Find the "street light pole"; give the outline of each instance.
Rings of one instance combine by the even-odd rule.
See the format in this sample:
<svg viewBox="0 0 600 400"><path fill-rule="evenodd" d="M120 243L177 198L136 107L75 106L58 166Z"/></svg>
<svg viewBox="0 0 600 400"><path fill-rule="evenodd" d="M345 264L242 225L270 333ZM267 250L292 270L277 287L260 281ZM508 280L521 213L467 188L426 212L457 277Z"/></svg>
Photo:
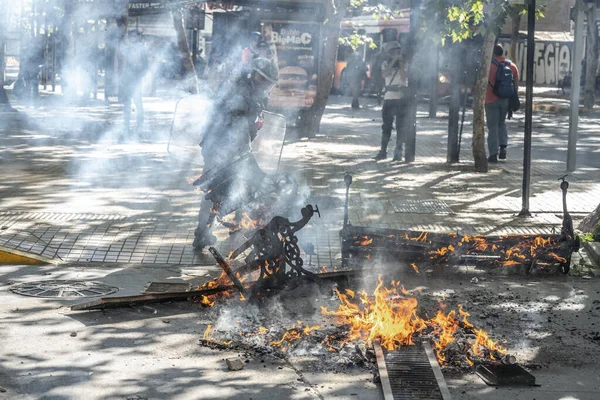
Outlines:
<svg viewBox="0 0 600 400"><path fill-rule="evenodd" d="M571 89L570 104L569 128L567 161L567 171L571 172L576 169L576 149L578 129L580 94L580 84L582 68L581 63L583 56L583 33L584 9L582 0L577 0L575 7L576 14L575 23L575 35L573 48Z"/></svg>
<svg viewBox="0 0 600 400"><path fill-rule="evenodd" d="M524 141L523 172L522 197L522 209L518 216L525 217L531 216L529 209L531 162L532 130L532 111L534 72L534 61L535 41L534 37L535 31L535 20L536 0L529 0L528 7L528 25L527 48L526 94Z"/></svg>

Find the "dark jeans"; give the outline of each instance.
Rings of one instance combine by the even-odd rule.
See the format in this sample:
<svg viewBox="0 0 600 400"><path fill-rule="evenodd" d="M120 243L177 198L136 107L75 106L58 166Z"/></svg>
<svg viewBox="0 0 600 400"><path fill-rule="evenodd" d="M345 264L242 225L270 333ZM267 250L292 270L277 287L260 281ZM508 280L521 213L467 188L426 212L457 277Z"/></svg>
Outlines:
<svg viewBox="0 0 600 400"><path fill-rule="evenodd" d="M509 108L509 98L501 98L493 102L485 105L486 117L488 129L488 150L490 156L498 154L499 146L507 147L508 135L506 124L506 119Z"/></svg>
<svg viewBox="0 0 600 400"><path fill-rule="evenodd" d="M352 108L359 108L359 96L361 91L362 81L357 81L359 82L352 82L351 87L352 98L352 102L351 104Z"/></svg>
<svg viewBox="0 0 600 400"><path fill-rule="evenodd" d="M390 140L394 119L396 122L396 131L397 135L395 153L401 154L402 152L404 140L404 131L406 123L407 111L407 101L404 99L399 99L395 100L384 100L382 110L382 120L383 118L382 133L381 150L386 152Z"/></svg>

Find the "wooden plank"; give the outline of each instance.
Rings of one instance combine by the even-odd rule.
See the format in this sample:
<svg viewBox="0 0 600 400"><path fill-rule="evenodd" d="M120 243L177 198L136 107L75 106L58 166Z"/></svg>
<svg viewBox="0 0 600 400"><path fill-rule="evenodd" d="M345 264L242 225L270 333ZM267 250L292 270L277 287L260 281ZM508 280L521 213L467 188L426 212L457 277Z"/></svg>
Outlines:
<svg viewBox="0 0 600 400"><path fill-rule="evenodd" d="M130 296L125 296L105 297L88 302L71 306L71 311L96 310L110 308L115 308L154 303L166 301L182 301L191 297L195 297L203 295L210 295L235 289L232 285L230 286L224 286L210 289L190 291L145 294Z"/></svg>

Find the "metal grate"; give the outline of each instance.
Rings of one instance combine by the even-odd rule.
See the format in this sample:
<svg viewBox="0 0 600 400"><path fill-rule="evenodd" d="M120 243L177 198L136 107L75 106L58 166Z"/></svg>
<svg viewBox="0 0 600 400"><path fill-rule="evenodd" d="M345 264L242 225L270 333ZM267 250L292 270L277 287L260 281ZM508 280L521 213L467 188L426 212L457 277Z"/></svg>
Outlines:
<svg viewBox="0 0 600 400"><path fill-rule="evenodd" d="M406 346L394 351L388 351L377 345L375 346L385 400L450 400L450 394L436 359L428 342L411 346Z"/></svg>
<svg viewBox="0 0 600 400"><path fill-rule="evenodd" d="M453 214L453 210L448 205L445 201L433 199L429 200L415 200L408 199L404 200L390 200L395 213L405 213L428 214Z"/></svg>

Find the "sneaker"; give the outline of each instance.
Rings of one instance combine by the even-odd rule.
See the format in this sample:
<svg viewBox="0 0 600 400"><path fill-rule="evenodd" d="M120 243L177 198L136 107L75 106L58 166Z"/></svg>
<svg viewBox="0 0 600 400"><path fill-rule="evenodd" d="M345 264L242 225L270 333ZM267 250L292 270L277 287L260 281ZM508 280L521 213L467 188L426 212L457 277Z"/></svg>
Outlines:
<svg viewBox="0 0 600 400"><path fill-rule="evenodd" d="M501 160L506 160L507 156L506 147L504 146L505 147L501 147L500 150L499 157L497 157Z"/></svg>
<svg viewBox="0 0 600 400"><path fill-rule="evenodd" d="M402 152L395 152L394 155L393 160L391 161L396 162L401 162L402 160Z"/></svg>
<svg viewBox="0 0 600 400"><path fill-rule="evenodd" d="M387 152L383 150L380 150L378 154L374 157L374 160L379 161L379 160L383 160L387 158Z"/></svg>
<svg viewBox="0 0 600 400"><path fill-rule="evenodd" d="M488 158L488 162L491 163L497 163L498 161L498 157L495 153L494 155L490 155Z"/></svg>

